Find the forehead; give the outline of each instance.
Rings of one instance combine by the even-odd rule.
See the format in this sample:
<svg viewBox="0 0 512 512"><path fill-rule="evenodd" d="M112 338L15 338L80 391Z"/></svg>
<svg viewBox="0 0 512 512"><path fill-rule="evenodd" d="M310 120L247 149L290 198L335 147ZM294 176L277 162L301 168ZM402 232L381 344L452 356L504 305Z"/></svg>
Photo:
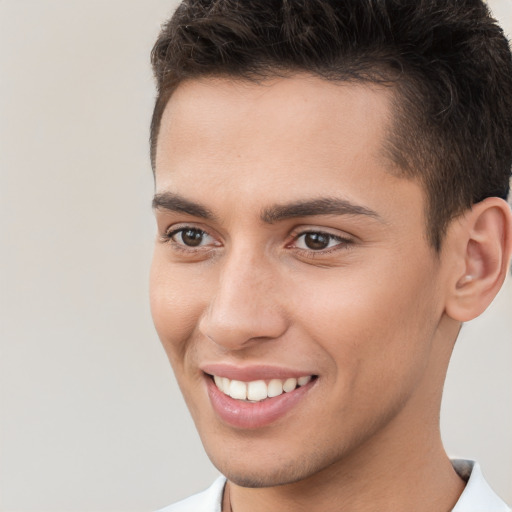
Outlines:
<svg viewBox="0 0 512 512"><path fill-rule="evenodd" d="M156 166L156 191L170 190L188 194L192 190L202 200L208 200L208 195L223 185L252 201L258 189L258 199L279 202L284 193L292 200L302 195L319 196L331 195L346 196L360 203L389 194L398 178L393 164L386 153L386 142L392 122L391 109L393 90L372 85L333 82L307 75L299 75L258 83L220 78L213 78L184 82L176 90L166 106L157 143Z"/></svg>
<svg viewBox="0 0 512 512"><path fill-rule="evenodd" d="M355 139L369 150L368 142L373 141L380 148L391 120L390 109L392 89L368 84L326 81L314 76L304 74L255 83L242 80L219 78L199 79L182 83L172 95L163 113L157 147L157 167L161 156L162 141L186 142L192 152L198 145L207 151L211 145L231 139L230 146L239 147L246 151L264 142L272 147L307 139L317 144L334 146L343 152L345 144L353 144Z"/></svg>

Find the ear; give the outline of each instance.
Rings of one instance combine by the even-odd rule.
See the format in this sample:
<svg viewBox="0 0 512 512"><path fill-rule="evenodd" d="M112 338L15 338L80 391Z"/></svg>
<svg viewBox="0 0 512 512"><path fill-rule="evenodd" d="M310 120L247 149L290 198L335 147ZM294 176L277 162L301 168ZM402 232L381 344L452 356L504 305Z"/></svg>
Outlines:
<svg viewBox="0 0 512 512"><path fill-rule="evenodd" d="M510 207L504 200L492 197L474 205L468 213L453 222L447 235L450 239L449 244L454 259L451 266L452 272L448 280L448 295L446 303L446 313L455 320L465 322L478 316L489 306L501 287L508 271L512 249L512 215Z"/></svg>

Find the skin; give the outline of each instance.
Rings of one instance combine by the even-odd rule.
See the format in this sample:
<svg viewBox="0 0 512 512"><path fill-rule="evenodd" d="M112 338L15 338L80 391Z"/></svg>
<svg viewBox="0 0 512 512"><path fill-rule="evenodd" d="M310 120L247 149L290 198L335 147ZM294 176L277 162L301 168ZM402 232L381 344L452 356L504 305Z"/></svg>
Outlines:
<svg viewBox="0 0 512 512"><path fill-rule="evenodd" d="M162 199L174 193L205 210L175 211L176 202L155 209L158 231L151 274L151 305L155 325L210 459L229 480L226 496L235 512L321 510L370 511L411 511L452 510L464 486L453 470L441 444L438 416L445 372L462 317L470 315L471 301L461 305L454 290L468 290L478 278L458 287L454 276L466 276L469 265L465 250L473 217L453 221L442 252L437 255L426 239L425 194L417 181L400 178L383 151L385 136L392 123L391 90L363 85L334 84L304 74L256 85L218 77L182 83L170 99L163 117L156 154L156 193ZM229 426L215 414L207 394L201 364L222 362L240 366L259 364L278 365L319 376L307 394L290 412L265 428L242 429ZM372 212L308 214L266 222L260 215L276 206L322 198L338 199ZM324 233L329 245L324 250L307 247L305 232ZM201 243L191 248L179 230L193 228Z"/></svg>

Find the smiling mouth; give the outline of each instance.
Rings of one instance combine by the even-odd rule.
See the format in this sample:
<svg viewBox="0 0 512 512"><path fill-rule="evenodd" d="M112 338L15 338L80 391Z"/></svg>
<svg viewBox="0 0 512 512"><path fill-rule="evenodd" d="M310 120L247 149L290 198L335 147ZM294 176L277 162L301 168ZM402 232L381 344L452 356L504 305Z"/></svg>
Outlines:
<svg viewBox="0 0 512 512"><path fill-rule="evenodd" d="M214 375L210 375L219 391L233 399L253 403L261 402L269 398L273 398L292 391L307 384L317 376L312 375L307 375L296 378L261 380L257 380L246 382L227 378Z"/></svg>

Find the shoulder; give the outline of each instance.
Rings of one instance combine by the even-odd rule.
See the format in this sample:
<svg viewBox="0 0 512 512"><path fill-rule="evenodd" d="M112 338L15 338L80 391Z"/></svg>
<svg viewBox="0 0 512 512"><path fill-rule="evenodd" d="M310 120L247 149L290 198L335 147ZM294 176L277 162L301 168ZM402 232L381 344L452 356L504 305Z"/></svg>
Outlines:
<svg viewBox="0 0 512 512"><path fill-rule="evenodd" d="M461 478L467 482L464 490L452 512L512 512L506 503L499 498L486 481L478 464L474 461L462 460L452 460L452 465Z"/></svg>
<svg viewBox="0 0 512 512"><path fill-rule="evenodd" d="M226 481L225 477L221 476L208 488L204 491L194 495L186 499L164 508L157 512L221 512L222 495Z"/></svg>

